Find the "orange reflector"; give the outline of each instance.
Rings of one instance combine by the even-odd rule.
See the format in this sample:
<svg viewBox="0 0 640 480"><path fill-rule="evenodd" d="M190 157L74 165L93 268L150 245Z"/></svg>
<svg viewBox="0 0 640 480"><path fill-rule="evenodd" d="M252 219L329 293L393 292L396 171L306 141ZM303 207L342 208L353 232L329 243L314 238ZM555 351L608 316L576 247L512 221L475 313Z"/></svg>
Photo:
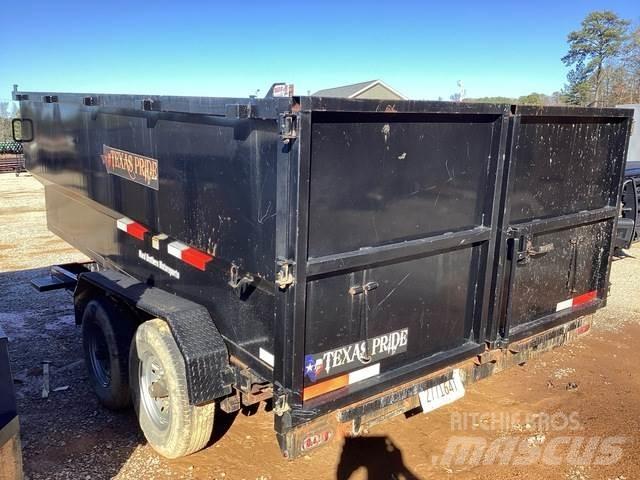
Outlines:
<svg viewBox="0 0 640 480"><path fill-rule="evenodd" d="M349 383L349 375L347 374L304 388L303 393L303 401L306 401L316 397L347 386Z"/></svg>

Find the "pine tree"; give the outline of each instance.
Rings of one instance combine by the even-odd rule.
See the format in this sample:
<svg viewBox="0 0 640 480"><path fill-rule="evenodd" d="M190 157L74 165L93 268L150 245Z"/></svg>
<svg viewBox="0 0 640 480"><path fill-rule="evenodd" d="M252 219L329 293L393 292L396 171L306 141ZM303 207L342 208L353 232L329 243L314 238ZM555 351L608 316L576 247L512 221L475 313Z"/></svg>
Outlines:
<svg viewBox="0 0 640 480"><path fill-rule="evenodd" d="M574 66L567 76L569 84L567 92L570 103L583 105L592 104L599 105L602 101L602 87L604 76L604 69L607 63L619 55L626 38L629 21L619 18L613 11L596 11L588 14L581 24L581 29L568 34L569 52L561 59L566 66Z"/></svg>

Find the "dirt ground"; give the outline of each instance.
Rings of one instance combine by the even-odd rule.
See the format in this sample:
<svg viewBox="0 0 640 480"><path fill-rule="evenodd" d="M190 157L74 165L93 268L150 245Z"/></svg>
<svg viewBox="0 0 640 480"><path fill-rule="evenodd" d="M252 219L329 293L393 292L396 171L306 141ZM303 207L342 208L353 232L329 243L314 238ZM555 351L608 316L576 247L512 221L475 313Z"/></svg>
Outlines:
<svg viewBox="0 0 640 480"><path fill-rule="evenodd" d="M32 278L45 273L51 264L85 259L79 253L46 230L42 187L33 177L4 174L0 178L0 325L10 337L10 351L21 420L25 473L29 479L161 479L168 478L207 479L364 479L418 478L423 479L605 479L628 480L640 478L640 376L637 369L640 359L640 246L629 250L628 257L614 261L608 307L596 313L592 330L573 343L549 352L540 358L468 387L464 399L431 413L396 418L372 429L363 437L338 441L291 463L281 457L272 429L273 416L265 411L240 413L234 418L218 415L213 442L207 449L183 459L170 461L156 455L140 434L132 412L114 413L101 407L89 389L82 360L80 332L74 324L70 295L64 292L37 294L28 284ZM448 442L460 436L493 445L495 440L514 440L523 454L540 449L544 453L534 464L485 456L477 462L445 463ZM574 446L581 452L608 442L622 450L601 458L575 455ZM42 377L41 361L51 361L51 379L53 391L48 399L41 399ZM554 423L540 419L561 419Z"/></svg>

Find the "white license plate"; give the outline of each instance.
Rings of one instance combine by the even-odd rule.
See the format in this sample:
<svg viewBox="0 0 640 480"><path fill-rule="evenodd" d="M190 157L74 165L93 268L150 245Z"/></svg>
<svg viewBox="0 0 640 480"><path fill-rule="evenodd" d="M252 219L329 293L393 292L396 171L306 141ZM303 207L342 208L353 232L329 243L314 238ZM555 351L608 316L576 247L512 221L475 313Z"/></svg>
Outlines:
<svg viewBox="0 0 640 480"><path fill-rule="evenodd" d="M454 370L452 378L419 393L419 399L424 413L430 412L438 408L451 403L463 397L465 393L465 389L461 379L459 370Z"/></svg>

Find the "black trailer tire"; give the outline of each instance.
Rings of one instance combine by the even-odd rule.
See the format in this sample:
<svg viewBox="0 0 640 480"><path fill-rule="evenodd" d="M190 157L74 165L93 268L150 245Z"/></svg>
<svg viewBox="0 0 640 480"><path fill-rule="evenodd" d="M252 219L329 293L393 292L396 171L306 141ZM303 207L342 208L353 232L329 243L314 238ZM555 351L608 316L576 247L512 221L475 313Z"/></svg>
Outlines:
<svg viewBox="0 0 640 480"><path fill-rule="evenodd" d="M140 325L132 342L129 360L132 397L140 426L149 444L159 453L168 458L176 458L188 455L204 448L210 439L213 428L215 408L214 402L200 406L190 405L187 387L186 373L184 360L167 323L160 319L152 319Z"/></svg>
<svg viewBox="0 0 640 480"><path fill-rule="evenodd" d="M128 369L129 350L136 326L136 322L130 313L113 301L103 297L89 301L84 310L82 318L82 326L83 346L89 381L101 404L110 409L117 410L131 406Z"/></svg>

